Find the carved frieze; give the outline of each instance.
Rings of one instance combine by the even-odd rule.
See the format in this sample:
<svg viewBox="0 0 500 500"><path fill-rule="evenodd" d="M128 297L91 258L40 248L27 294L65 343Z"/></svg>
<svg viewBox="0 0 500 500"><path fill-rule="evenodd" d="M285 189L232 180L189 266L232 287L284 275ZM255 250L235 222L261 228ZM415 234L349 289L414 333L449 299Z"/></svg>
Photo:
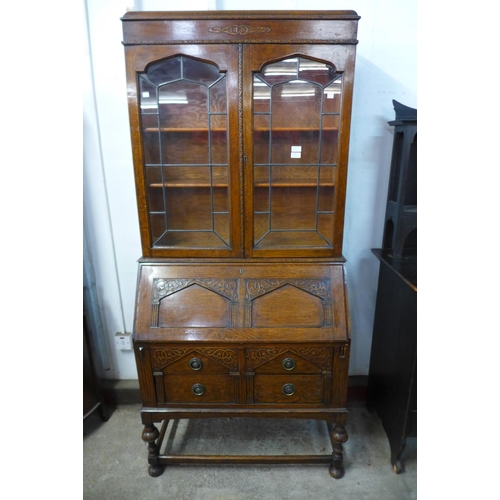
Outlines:
<svg viewBox="0 0 500 500"><path fill-rule="evenodd" d="M235 36L240 35L244 36L248 34L261 33L266 33L271 31L271 29L266 27L256 27L245 25L236 25L232 25L224 27L212 27L207 30L211 33L223 33Z"/></svg>

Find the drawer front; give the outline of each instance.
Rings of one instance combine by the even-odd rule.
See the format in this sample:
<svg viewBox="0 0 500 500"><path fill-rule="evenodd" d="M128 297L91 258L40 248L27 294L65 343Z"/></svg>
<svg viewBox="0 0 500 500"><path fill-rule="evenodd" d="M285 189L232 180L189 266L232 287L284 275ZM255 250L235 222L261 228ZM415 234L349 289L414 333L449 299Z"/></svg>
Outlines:
<svg viewBox="0 0 500 500"><path fill-rule="evenodd" d="M320 375L256 375L254 378L254 404L323 404L323 393L324 378Z"/></svg>
<svg viewBox="0 0 500 500"><path fill-rule="evenodd" d="M151 349L151 360L157 404L181 403L192 404L218 403L225 404L235 402L237 391L238 360L237 349L217 346L213 347L188 347L180 345L164 345Z"/></svg>
<svg viewBox="0 0 500 500"><path fill-rule="evenodd" d="M234 377L229 376L209 375L202 376L194 374L181 376L175 375L165 376L163 386L165 403L190 403L194 404L217 403L234 403Z"/></svg>
<svg viewBox="0 0 500 500"><path fill-rule="evenodd" d="M313 357L313 361L306 359L294 350L285 349L281 348L282 353L276 357L259 365L254 368L256 374L285 374L289 373L298 374L319 374L325 371L331 370L331 366L326 366ZM331 362L331 351L328 349L323 349L323 354L330 364ZM250 355L254 354L258 349L248 351ZM316 349L313 354L321 350ZM266 351L264 348L262 351Z"/></svg>

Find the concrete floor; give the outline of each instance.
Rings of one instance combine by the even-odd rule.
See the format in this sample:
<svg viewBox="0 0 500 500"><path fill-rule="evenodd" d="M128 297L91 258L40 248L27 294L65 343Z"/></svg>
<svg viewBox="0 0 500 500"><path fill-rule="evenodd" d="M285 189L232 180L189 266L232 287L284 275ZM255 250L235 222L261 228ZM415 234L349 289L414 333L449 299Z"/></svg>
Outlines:
<svg viewBox="0 0 500 500"><path fill-rule="evenodd" d="M83 499L88 500L147 500L151 499L194 500L328 500L409 500L417 498L417 461L416 438L408 439L403 457L404 473L395 474L390 463L389 445L380 421L375 413L370 413L363 402L353 402L348 405L349 413L347 427L349 439L344 446L345 476L339 480L332 479L328 472L328 465L170 465L158 479L150 477L147 470L147 446L141 439L142 427L138 404L122 404L113 409L108 409L109 420L103 423L96 412L85 418L83 426ZM322 422L294 420L221 419L217 420L184 420L176 422L174 437L165 441L172 453L229 454L294 454L327 454L332 451L326 427Z"/></svg>

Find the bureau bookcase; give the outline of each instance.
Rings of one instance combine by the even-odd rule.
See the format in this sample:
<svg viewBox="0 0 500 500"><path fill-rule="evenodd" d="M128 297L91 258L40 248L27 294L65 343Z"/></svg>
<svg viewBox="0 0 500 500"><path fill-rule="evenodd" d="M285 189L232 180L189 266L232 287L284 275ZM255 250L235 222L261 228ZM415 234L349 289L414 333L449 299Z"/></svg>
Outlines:
<svg viewBox="0 0 500 500"><path fill-rule="evenodd" d="M343 477L343 444L346 440L346 401L350 339L346 283L342 247L350 123L358 16L354 11L294 12L211 11L207 12L129 12L122 17L132 146L142 247L138 276L133 340L142 400L143 439L148 443L149 475L158 477L169 463L329 463L332 477ZM296 418L326 421L334 450L330 455L222 455L171 455L161 449L170 422L180 419L220 417Z"/></svg>

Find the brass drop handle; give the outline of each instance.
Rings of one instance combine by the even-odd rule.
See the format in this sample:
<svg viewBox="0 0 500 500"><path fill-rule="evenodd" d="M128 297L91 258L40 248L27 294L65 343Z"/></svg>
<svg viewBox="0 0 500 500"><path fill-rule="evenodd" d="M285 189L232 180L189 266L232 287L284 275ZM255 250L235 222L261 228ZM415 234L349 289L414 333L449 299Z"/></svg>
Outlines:
<svg viewBox="0 0 500 500"><path fill-rule="evenodd" d="M199 370L203 367L203 363L201 359L197 358L193 358L188 362L189 366L192 370L197 371Z"/></svg>
<svg viewBox="0 0 500 500"><path fill-rule="evenodd" d="M287 396L291 396L295 393L295 389L296 390L294 385L290 383L288 383L283 385L282 390L283 394Z"/></svg>
<svg viewBox="0 0 500 500"><path fill-rule="evenodd" d="M287 358L283 360L282 365L285 370L292 370L296 367L296 363L294 359L292 358Z"/></svg>
<svg viewBox="0 0 500 500"><path fill-rule="evenodd" d="M202 396L205 392L205 387L203 384L199 383L195 383L192 387L192 391L195 395L200 396Z"/></svg>

